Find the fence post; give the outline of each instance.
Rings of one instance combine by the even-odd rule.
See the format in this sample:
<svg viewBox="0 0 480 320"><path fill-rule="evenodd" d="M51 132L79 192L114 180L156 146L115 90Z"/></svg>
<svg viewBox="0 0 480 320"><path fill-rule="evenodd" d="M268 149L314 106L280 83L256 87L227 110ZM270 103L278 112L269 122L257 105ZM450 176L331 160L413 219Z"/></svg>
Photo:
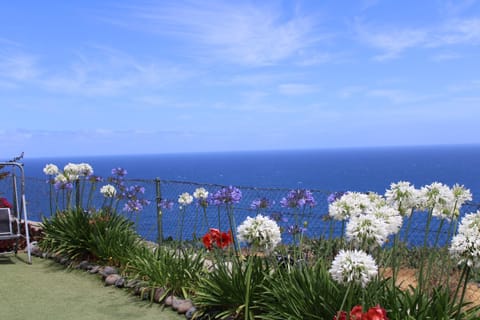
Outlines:
<svg viewBox="0 0 480 320"><path fill-rule="evenodd" d="M161 194L161 189L160 180L158 177L155 179L156 191L156 195L157 215L157 235L158 233L157 242L160 246L163 242L163 215L161 205L161 199L162 201Z"/></svg>

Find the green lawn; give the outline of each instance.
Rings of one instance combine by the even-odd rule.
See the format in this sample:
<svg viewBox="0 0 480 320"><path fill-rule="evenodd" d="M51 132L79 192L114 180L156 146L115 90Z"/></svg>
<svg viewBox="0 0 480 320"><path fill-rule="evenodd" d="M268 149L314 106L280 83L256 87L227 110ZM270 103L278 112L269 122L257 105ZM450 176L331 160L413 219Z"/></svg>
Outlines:
<svg viewBox="0 0 480 320"><path fill-rule="evenodd" d="M52 261L33 257L33 265L28 265L21 259L26 259L26 255L20 253L19 256L0 257L0 309L1 319L16 320L24 319L41 320L52 320L61 319L78 320L82 319L115 320L131 319L142 320L186 319L184 315L179 315L174 311L168 308L163 309L159 304L151 304L131 295L124 290L104 286L99 275L92 275L83 271L73 270L68 270Z"/></svg>

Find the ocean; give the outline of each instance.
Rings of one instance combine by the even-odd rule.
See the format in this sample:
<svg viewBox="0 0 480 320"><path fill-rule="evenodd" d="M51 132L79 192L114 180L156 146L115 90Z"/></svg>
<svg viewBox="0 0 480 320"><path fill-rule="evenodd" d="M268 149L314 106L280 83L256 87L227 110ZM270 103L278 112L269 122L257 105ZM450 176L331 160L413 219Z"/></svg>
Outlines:
<svg viewBox="0 0 480 320"><path fill-rule="evenodd" d="M377 192L383 194L392 182L409 181L418 188L436 181L452 186L457 182L470 189L473 195L473 203L480 203L480 145L461 145L455 146L393 147L281 151L229 152L143 155L95 156L60 158L24 158L28 189L29 213L33 220L49 214L45 177L42 170L47 163L53 163L61 168L69 162L85 162L91 164L97 176L109 177L112 168L122 167L128 171L127 179L133 179L144 184L147 190L146 197L154 203L156 195L154 179L158 178L161 182L161 197L176 201L181 192L191 192L199 186L205 186L211 192L223 186L240 186L244 196L238 207L240 220L246 216L255 214L249 207L251 200L260 197L272 197L276 203L272 210L281 210L279 202L289 189L311 189L316 191L318 206L311 214L324 215L328 208L326 198L329 193L341 191ZM141 224L140 231L145 238L155 239L157 235L156 224L156 207L152 205L139 217ZM171 213L164 213L164 236L175 236L175 229L178 223L178 208L174 208ZM200 223L192 222L196 210L191 209L187 234L194 228L199 228ZM308 230L317 235L325 230L319 221L316 225L312 223ZM217 209L209 212L212 220L217 216ZM466 210L477 209L474 205Z"/></svg>

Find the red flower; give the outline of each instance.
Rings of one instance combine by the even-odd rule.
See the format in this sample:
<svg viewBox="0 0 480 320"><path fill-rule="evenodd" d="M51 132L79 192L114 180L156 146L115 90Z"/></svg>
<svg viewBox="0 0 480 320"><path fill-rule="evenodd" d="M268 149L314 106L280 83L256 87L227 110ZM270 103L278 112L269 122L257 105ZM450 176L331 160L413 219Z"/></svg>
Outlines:
<svg viewBox="0 0 480 320"><path fill-rule="evenodd" d="M350 320L360 320L364 319L362 317L363 313L363 309L361 305L356 305L358 306L354 306L350 312Z"/></svg>
<svg viewBox="0 0 480 320"><path fill-rule="evenodd" d="M6 198L1 197L0 200L0 207L3 208L12 208L12 206L8 201Z"/></svg>
<svg viewBox="0 0 480 320"><path fill-rule="evenodd" d="M336 313L338 314L334 316L333 320L347 320L347 313L344 311L340 311Z"/></svg>
<svg viewBox="0 0 480 320"><path fill-rule="evenodd" d="M378 305L369 309L366 313L363 313L362 305L358 305L353 307L351 311L348 319L351 320L389 320L387 316L386 310L382 308ZM344 311L340 311L334 316L333 320L347 320L347 313Z"/></svg>
<svg viewBox="0 0 480 320"><path fill-rule="evenodd" d="M226 232L221 232L219 229L211 228L208 233L203 236L202 241L207 250L211 250L214 244L219 248L224 248L231 244L232 242L232 237L231 232L230 230L227 234Z"/></svg>
<svg viewBox="0 0 480 320"><path fill-rule="evenodd" d="M378 304L377 306L371 308L364 314L363 315L361 319L364 320L388 320L387 314L385 309L381 308Z"/></svg>

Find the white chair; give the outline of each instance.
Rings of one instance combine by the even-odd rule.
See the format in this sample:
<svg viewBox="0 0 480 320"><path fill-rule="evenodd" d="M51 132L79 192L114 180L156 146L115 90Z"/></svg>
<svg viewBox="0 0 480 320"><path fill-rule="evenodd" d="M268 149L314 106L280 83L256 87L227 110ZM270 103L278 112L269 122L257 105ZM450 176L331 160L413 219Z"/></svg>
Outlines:
<svg viewBox="0 0 480 320"><path fill-rule="evenodd" d="M10 208L0 208L0 240L17 240L21 237L20 230L20 226L17 219L11 215ZM12 253L17 253L18 247L18 241L15 241L12 250L0 252L0 256L1 255ZM16 223L16 228L14 228L14 223Z"/></svg>

